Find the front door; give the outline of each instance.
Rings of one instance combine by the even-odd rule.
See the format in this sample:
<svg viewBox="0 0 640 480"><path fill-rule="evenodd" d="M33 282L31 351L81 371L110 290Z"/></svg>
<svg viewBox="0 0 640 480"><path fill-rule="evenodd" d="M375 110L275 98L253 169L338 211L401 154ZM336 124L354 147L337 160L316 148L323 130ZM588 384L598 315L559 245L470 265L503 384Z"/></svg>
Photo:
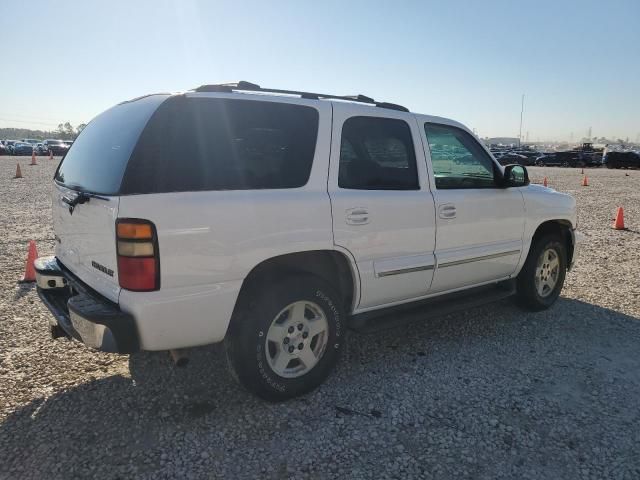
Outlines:
<svg viewBox="0 0 640 480"><path fill-rule="evenodd" d="M525 213L523 196L518 188L500 188L495 181L500 174L499 166L471 134L459 127L445 124L424 122L422 126L430 155L433 174L431 178L433 195L435 200L437 232L435 253L437 265L430 293L450 290L506 278L515 273L522 251Z"/></svg>
<svg viewBox="0 0 640 480"><path fill-rule="evenodd" d="M335 244L349 252L355 260L361 280L361 295L356 311L426 295L431 283L434 269L435 217L433 199L429 190L424 154L414 118L408 113L365 106L333 103L334 117L329 182Z"/></svg>

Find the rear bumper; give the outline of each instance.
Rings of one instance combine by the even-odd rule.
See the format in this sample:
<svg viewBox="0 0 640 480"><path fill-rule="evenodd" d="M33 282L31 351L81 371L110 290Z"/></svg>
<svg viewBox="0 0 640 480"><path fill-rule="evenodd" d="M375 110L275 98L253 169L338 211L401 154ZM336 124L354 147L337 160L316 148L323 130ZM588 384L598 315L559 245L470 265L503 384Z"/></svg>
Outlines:
<svg viewBox="0 0 640 480"><path fill-rule="evenodd" d="M54 316L49 323L60 328L69 336L92 348L106 352L121 353L132 353L139 350L139 338L134 317L120 310L118 306L89 288L60 264L55 257L40 257L35 263L37 290L41 299Z"/></svg>

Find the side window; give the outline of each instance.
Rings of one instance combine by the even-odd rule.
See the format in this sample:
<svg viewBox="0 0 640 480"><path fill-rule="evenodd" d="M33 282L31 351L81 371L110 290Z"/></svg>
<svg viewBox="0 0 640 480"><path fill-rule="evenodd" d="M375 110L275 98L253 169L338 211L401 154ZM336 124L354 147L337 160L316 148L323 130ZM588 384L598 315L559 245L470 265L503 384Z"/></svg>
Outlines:
<svg viewBox="0 0 640 480"><path fill-rule="evenodd" d="M266 101L172 97L164 102L154 114L140 137L124 176L122 190L123 194L218 190L275 189L298 188L308 183L314 156L318 132L319 114L313 107Z"/></svg>
<svg viewBox="0 0 640 480"><path fill-rule="evenodd" d="M463 130L455 127L439 124L425 123L425 130L430 149L433 172L434 172L436 188L441 189L489 188L495 188L495 165L490 157L472 136Z"/></svg>
<svg viewBox="0 0 640 480"><path fill-rule="evenodd" d="M345 122L342 129L338 187L346 189L375 190L419 190L419 185L414 147L410 129L407 123L401 120L371 117L352 117Z"/></svg>

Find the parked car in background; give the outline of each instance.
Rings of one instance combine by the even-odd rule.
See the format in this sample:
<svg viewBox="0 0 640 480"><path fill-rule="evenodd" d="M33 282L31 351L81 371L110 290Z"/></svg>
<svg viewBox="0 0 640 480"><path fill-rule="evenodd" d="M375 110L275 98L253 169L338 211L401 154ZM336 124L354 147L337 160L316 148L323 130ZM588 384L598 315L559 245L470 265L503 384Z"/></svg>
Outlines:
<svg viewBox="0 0 640 480"><path fill-rule="evenodd" d="M34 148L37 155L44 155L48 154L48 151L44 144L45 143L40 142L35 145Z"/></svg>
<svg viewBox="0 0 640 480"><path fill-rule="evenodd" d="M6 146L8 150L10 155L13 155L13 150L14 146L17 141L15 140L5 140L5 146Z"/></svg>
<svg viewBox="0 0 640 480"><path fill-rule="evenodd" d="M34 151L34 147L32 144L23 142L17 142L13 147L13 155L19 156L26 155L32 155L33 151Z"/></svg>
<svg viewBox="0 0 640 480"><path fill-rule="evenodd" d="M557 154L552 152L550 153L545 153L536 158L534 162L535 166L564 166L563 163L566 162L556 155Z"/></svg>
<svg viewBox="0 0 640 480"><path fill-rule="evenodd" d="M640 155L638 152L630 151L621 152L615 151L609 151L603 161L605 166L610 169L617 168L640 168Z"/></svg>
<svg viewBox="0 0 640 480"><path fill-rule="evenodd" d="M63 142L70 148L73 143L73 140L64 140Z"/></svg>
<svg viewBox="0 0 640 480"><path fill-rule="evenodd" d="M9 149L8 148L4 143L3 141L1 142L0 143L0 155L9 155L10 153Z"/></svg>
<svg viewBox="0 0 640 480"><path fill-rule="evenodd" d="M519 154L517 155L522 155L530 159L532 159L532 164L535 159L541 155L541 152L535 150L527 149L522 149L518 150L515 150L511 153Z"/></svg>
<svg viewBox="0 0 640 480"><path fill-rule="evenodd" d="M578 167L585 166L585 162L581 161L579 153L572 151L567 151L565 152L554 152L543 155L535 159L535 165L543 166L570 167Z"/></svg>
<svg viewBox="0 0 640 480"><path fill-rule="evenodd" d="M56 139L48 139L43 142L48 152L50 151L56 156L65 154L70 147L64 143L64 141Z"/></svg>
<svg viewBox="0 0 640 480"><path fill-rule="evenodd" d="M41 140L35 139L23 139L21 140L23 143L27 143L30 144L35 145L40 142L41 142Z"/></svg>
<svg viewBox="0 0 640 480"><path fill-rule="evenodd" d="M512 152L508 152L497 159L501 165L516 164L527 166L533 165L533 160L523 155Z"/></svg>

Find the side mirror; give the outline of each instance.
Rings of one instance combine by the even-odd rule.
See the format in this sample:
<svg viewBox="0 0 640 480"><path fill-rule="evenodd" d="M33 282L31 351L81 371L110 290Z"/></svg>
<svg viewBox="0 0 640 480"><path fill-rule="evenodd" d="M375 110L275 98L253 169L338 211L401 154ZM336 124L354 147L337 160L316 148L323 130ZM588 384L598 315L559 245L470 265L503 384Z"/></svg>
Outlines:
<svg viewBox="0 0 640 480"><path fill-rule="evenodd" d="M502 180L502 184L503 188L516 187L528 186L530 182L527 170L524 166L517 164L510 164L505 167Z"/></svg>

